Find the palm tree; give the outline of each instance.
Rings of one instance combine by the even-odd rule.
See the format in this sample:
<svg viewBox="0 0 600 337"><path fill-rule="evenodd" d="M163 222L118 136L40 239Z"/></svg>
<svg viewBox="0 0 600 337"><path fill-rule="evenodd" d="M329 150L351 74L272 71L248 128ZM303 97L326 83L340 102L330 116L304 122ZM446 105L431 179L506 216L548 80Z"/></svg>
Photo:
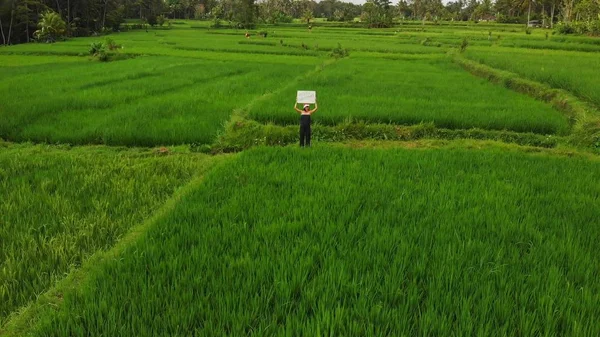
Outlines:
<svg viewBox="0 0 600 337"><path fill-rule="evenodd" d="M310 25L310 20L313 19L313 14L311 10L307 9L303 14L302 19L306 21L308 25L309 23Z"/></svg>
<svg viewBox="0 0 600 337"><path fill-rule="evenodd" d="M65 35L66 31L66 24L65 22L58 13L51 11L42 14L40 21L38 23L38 30L33 34L38 40L48 42L55 42L59 38Z"/></svg>

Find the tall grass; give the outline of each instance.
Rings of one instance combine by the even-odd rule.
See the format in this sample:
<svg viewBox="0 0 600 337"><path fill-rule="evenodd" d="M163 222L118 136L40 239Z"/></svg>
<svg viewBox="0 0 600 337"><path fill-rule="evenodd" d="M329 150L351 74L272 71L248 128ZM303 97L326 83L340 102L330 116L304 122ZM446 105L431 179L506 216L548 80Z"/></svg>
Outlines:
<svg viewBox="0 0 600 337"><path fill-rule="evenodd" d="M175 155L159 156L149 151L125 150L99 148L57 149L41 146L0 144L0 268L0 326L11 312L33 300L71 269L77 267L89 255L100 249L110 247L132 226L137 224L152 213L180 186L184 184L194 176L210 167L212 160L204 155Z"/></svg>
<svg viewBox="0 0 600 337"><path fill-rule="evenodd" d="M297 123L297 114L290 108L297 89L317 90L320 110L313 117L320 123L332 125L349 118L371 122L411 124L422 122L434 122L436 126L453 129L478 127L499 130L528 131L545 134L566 134L569 128L567 118L546 104L472 76L451 63L448 59L415 59L390 60L379 58L355 58L345 59L319 73L300 82L297 86L281 92L277 96L254 105L250 111L250 117L258 120L286 124Z"/></svg>
<svg viewBox="0 0 600 337"><path fill-rule="evenodd" d="M242 336L474 336L597 336L600 332L596 319L600 314L600 286L598 282L600 191L597 179L600 169L599 161L491 151L441 150L359 150L324 148L262 148L246 152L234 163L210 174L203 186L183 199L173 212L154 223L149 233L117 259L96 267L83 288L64 294L63 306L56 311L49 309L31 335L37 336L99 335L108 336L212 336L219 335Z"/></svg>

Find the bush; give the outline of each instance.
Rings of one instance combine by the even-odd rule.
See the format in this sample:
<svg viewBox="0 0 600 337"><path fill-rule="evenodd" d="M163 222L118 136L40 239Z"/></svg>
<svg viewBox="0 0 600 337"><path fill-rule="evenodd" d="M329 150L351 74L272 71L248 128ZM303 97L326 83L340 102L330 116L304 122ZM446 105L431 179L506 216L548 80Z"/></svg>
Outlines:
<svg viewBox="0 0 600 337"><path fill-rule="evenodd" d="M461 43L460 47L460 51L461 53L465 51L467 48L469 43L467 39L465 38L464 38Z"/></svg>
<svg viewBox="0 0 600 337"><path fill-rule="evenodd" d="M430 46L441 47L442 44L439 42L434 42L431 40L432 39L428 37L421 41L421 45L426 46Z"/></svg>
<svg viewBox="0 0 600 337"><path fill-rule="evenodd" d="M573 24L574 30L575 28L575 33L581 35L586 34L589 32L587 23L583 22L576 22Z"/></svg>
<svg viewBox="0 0 600 337"><path fill-rule="evenodd" d="M555 25L554 31L558 33L559 34L573 34L575 31L573 27L570 23L562 22L560 22Z"/></svg>
<svg viewBox="0 0 600 337"><path fill-rule="evenodd" d="M590 21L587 24L588 34L596 36L600 36L600 13L599 16L598 20Z"/></svg>
<svg viewBox="0 0 600 337"><path fill-rule="evenodd" d="M114 40L108 37L107 37L104 44L106 47L107 48L111 51L121 48L121 46L117 44L116 43Z"/></svg>
<svg viewBox="0 0 600 337"><path fill-rule="evenodd" d="M589 35L600 36L600 18L597 20L593 20L585 22L560 22L555 25L554 32L559 34L563 34L565 35L570 34Z"/></svg>
<svg viewBox="0 0 600 337"><path fill-rule="evenodd" d="M89 55L94 56L102 52L106 52L106 48L104 44L101 42L94 42L90 44Z"/></svg>
<svg viewBox="0 0 600 337"><path fill-rule="evenodd" d="M153 27L156 26L157 22L157 16L155 15L150 15L147 17L147 21L149 25Z"/></svg>
<svg viewBox="0 0 600 337"><path fill-rule="evenodd" d="M160 15L156 17L156 22L158 25L162 27L165 24L166 20L164 16L162 15Z"/></svg>
<svg viewBox="0 0 600 337"><path fill-rule="evenodd" d="M349 52L344 47L343 49L340 43L338 43L338 47L334 48L331 53L330 56L336 58L341 58L349 56Z"/></svg>
<svg viewBox="0 0 600 337"><path fill-rule="evenodd" d="M115 50L121 47L115 43L111 38L107 38L105 43L99 42L95 42L91 43L88 53L92 58L101 62L106 62L115 56L114 50Z"/></svg>

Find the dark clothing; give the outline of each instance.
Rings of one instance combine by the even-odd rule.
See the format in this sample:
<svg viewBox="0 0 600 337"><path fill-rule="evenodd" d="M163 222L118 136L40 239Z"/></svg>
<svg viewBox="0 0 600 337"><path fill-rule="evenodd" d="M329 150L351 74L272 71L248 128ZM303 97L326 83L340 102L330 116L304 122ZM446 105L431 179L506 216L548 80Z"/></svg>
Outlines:
<svg viewBox="0 0 600 337"><path fill-rule="evenodd" d="M300 122L300 146L302 147L306 146L310 146L311 128L311 116L309 115L301 115Z"/></svg>

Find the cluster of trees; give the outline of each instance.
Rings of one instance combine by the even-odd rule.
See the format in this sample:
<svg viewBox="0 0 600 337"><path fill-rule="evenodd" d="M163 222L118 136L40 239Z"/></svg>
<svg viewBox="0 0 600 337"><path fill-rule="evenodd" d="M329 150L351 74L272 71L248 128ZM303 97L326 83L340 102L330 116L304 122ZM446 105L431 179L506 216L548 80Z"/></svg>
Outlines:
<svg viewBox="0 0 600 337"><path fill-rule="evenodd" d="M426 21L448 20L463 21L496 21L502 23L526 23L532 20L538 20L544 27L552 27L555 22L559 21L563 23L576 22L582 22L586 24L566 26L570 27L588 27L588 32L592 31L590 27L600 27L600 0L464 0L454 0L445 4L440 0L400 0L394 5L388 0L368 0L361 8L361 20L373 27L386 27L391 26L393 19L421 20ZM580 33L586 31L574 29Z"/></svg>
<svg viewBox="0 0 600 337"><path fill-rule="evenodd" d="M465 0L451 1L445 5L439 0L399 0L397 7L398 15L403 18L425 20L458 20L463 21L472 20L476 21L483 20L493 20L503 23L524 23L530 20L540 20L544 26L550 26L558 20L565 22L588 20L597 20L600 13L600 0L495 0Z"/></svg>
<svg viewBox="0 0 600 337"><path fill-rule="evenodd" d="M27 42L35 37L36 30L41 30L41 18L44 13L55 12L58 16L50 19L54 20L62 18L65 24L64 31L68 36L85 36L106 30L118 30L125 18L138 18L152 25L164 17L190 19L213 19L217 25L221 20L235 23L246 28L251 28L257 23L273 23L290 22L295 18L300 18L310 23L312 18L318 17L336 21L350 21L357 17L372 27L390 27L394 19L423 20L495 20L499 22L523 23L533 19L542 21L545 26L552 26L554 22L586 22L585 27L590 27L600 22L600 0L494 0L457 0L445 4L440 0L399 0L395 5L389 0L368 0L363 6L337 0L322 0L318 2L314 0L0 0L0 42L4 45Z"/></svg>
<svg viewBox="0 0 600 337"><path fill-rule="evenodd" d="M391 1L387 0L370 0L363 5L363 11L361 16L361 20L367 23L371 27L388 27L392 25L393 18L398 11L393 8Z"/></svg>
<svg viewBox="0 0 600 337"><path fill-rule="evenodd" d="M168 16L172 18L191 19L214 19L216 15L222 20L240 22L238 14L239 10L253 9L256 21L266 23L279 23L290 22L295 18L310 19L316 17L339 21L348 21L360 16L363 6L336 0L323 0L318 2L313 0L259 0L251 3L240 0L165 0Z"/></svg>
<svg viewBox="0 0 600 337"><path fill-rule="evenodd" d="M0 0L0 37L2 44L11 44L29 42L34 36L35 31L41 29L40 23L44 13L57 13L65 24L65 33L70 36L87 36L93 33L111 29L118 30L125 17L134 18L139 18L156 22L156 18L164 12L164 0Z"/></svg>
<svg viewBox="0 0 600 337"><path fill-rule="evenodd" d="M361 17L362 21L374 27L386 27L391 25L393 19L433 21L442 20L469 21L496 21L502 23L525 23L531 20L539 20L541 25L551 27L558 19L562 22L581 21L600 21L600 0L466 0L455 0L445 4L440 0L399 0L394 6L387 0L369 0L362 6Z"/></svg>

